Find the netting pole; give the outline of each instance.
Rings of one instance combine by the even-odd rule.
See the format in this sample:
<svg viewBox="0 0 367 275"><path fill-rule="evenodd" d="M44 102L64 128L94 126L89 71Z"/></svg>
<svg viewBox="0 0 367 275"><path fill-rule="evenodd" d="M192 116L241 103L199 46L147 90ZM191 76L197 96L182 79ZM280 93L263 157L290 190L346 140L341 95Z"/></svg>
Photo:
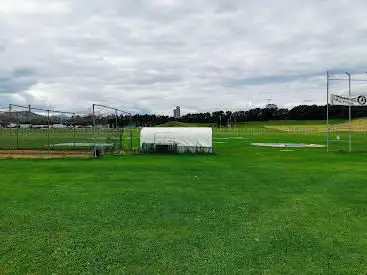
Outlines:
<svg viewBox="0 0 367 275"><path fill-rule="evenodd" d="M12 119L11 113L12 107L10 103L9 105L9 124L10 132L12 129L11 130L11 125L12 121L11 123ZM12 132L11 131L10 133L11 137L12 136Z"/></svg>
<svg viewBox="0 0 367 275"><path fill-rule="evenodd" d="M29 125L30 123L29 127L32 128L32 115L30 114L32 114L31 110L31 106L29 103L28 107L29 117Z"/></svg>
<svg viewBox="0 0 367 275"><path fill-rule="evenodd" d="M50 126L50 110L47 110L47 117L48 133L48 152L50 155L50 129L51 131Z"/></svg>
<svg viewBox="0 0 367 275"><path fill-rule="evenodd" d="M74 112L73 117L73 130L74 138L73 136L74 142L74 150L76 147L76 115Z"/></svg>
<svg viewBox="0 0 367 275"><path fill-rule="evenodd" d="M0 151L2 148L2 135L4 134L5 136L5 133L3 129L2 130L2 125L0 125ZM6 125L6 120L4 120L4 125Z"/></svg>
<svg viewBox="0 0 367 275"><path fill-rule="evenodd" d="M352 150L352 117L351 108L351 104L349 101L349 152L353 151ZM347 71L346 73L348 76L349 90L348 88L349 94L349 98L351 98L351 76Z"/></svg>
<svg viewBox="0 0 367 275"><path fill-rule="evenodd" d="M120 136L119 139L119 147L121 147L121 142L122 138L121 137L121 133L119 132L118 125L118 116L117 109L113 110L115 111L115 127L113 136L115 136L116 133L116 136L118 132ZM115 141L114 139L113 143L116 144L116 139ZM115 137L113 138L115 139Z"/></svg>
<svg viewBox="0 0 367 275"><path fill-rule="evenodd" d="M115 111L115 127L117 130L118 126L118 120L117 115L118 117L117 110L116 108Z"/></svg>
<svg viewBox="0 0 367 275"><path fill-rule="evenodd" d="M95 127L96 122L95 119L95 104L93 104L92 107L92 123L93 139L94 144L93 146L94 150L93 151L93 156L96 157L96 141L95 137L96 139L95 130L96 130Z"/></svg>
<svg viewBox="0 0 367 275"><path fill-rule="evenodd" d="M121 150L122 144L122 135L121 131L118 130L118 116L117 109L115 109L115 132L120 134L119 139L119 146ZM116 142L115 140L114 142Z"/></svg>
<svg viewBox="0 0 367 275"><path fill-rule="evenodd" d="M19 135L20 125L19 116L18 112L16 112L17 118L17 142L16 149L19 150Z"/></svg>
<svg viewBox="0 0 367 275"><path fill-rule="evenodd" d="M130 126L129 124L130 132L130 150L134 149L133 148L133 141L132 126L132 116L130 113L130 118L129 122Z"/></svg>
<svg viewBox="0 0 367 275"><path fill-rule="evenodd" d="M329 118L329 71L327 71L327 107L326 105L327 112L326 116L327 122L326 121L327 125L326 125L327 127L327 152L329 152L330 135Z"/></svg>

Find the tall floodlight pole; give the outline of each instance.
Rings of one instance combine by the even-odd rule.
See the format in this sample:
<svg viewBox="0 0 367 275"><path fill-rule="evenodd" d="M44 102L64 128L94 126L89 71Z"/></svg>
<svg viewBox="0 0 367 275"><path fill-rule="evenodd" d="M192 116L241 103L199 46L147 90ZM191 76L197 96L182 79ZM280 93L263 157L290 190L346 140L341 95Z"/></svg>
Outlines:
<svg viewBox="0 0 367 275"><path fill-rule="evenodd" d="M352 121L351 108L351 104L349 101L349 152L353 151L352 150ZM346 72L346 73L348 77L349 89L348 88L349 94L349 98L351 98L351 77L350 73Z"/></svg>
<svg viewBox="0 0 367 275"><path fill-rule="evenodd" d="M327 73L327 107L326 105L327 112L326 116L327 122L327 152L329 152L330 133L329 122L329 71L325 72Z"/></svg>

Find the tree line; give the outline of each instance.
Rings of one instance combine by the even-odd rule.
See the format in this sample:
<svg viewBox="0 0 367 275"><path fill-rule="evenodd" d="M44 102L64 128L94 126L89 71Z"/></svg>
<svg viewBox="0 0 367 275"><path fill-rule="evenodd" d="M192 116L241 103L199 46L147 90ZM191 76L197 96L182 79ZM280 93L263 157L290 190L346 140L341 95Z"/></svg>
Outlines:
<svg viewBox="0 0 367 275"><path fill-rule="evenodd" d="M201 113L193 113L187 114L178 119L174 117L151 114L153 115L133 115L132 120L134 126L153 126L170 122L175 121L186 123L196 123L220 126L227 126L235 123L257 121L284 120L326 120L327 106L309 105L300 105L291 109L281 108L272 109L266 108L257 108L245 111L239 111L235 112L229 111L221 111ZM349 108L346 106L329 106L329 119L348 119L349 115ZM352 118L360 118L367 117L367 108L363 107L352 107ZM123 120L123 124L127 126L128 122L125 117Z"/></svg>
<svg viewBox="0 0 367 275"><path fill-rule="evenodd" d="M151 114L136 114L131 117L122 115L116 118L115 115L93 117L91 114L82 116L78 115L74 117L65 117L61 119L58 117L52 117L48 118L44 116L36 115L23 112L20 119L21 123L28 123L32 120L32 124L36 124L61 123L70 126L74 125L83 126L93 126L93 119L96 125L103 125L109 127L124 127L128 126L139 127L150 127L175 121L185 123L196 123L205 124L213 126L221 126L225 127L236 123L256 121L285 120L326 120L326 106L310 105L300 105L291 109L281 108L272 109L268 108L257 108L245 111L220 111L201 113L190 113L185 115L178 119L170 116ZM347 106L329 106L329 119L348 119L349 109ZM352 107L352 118L360 118L367 117L367 108L363 107ZM15 121L15 116L13 113L12 117L0 117L0 123L5 125Z"/></svg>

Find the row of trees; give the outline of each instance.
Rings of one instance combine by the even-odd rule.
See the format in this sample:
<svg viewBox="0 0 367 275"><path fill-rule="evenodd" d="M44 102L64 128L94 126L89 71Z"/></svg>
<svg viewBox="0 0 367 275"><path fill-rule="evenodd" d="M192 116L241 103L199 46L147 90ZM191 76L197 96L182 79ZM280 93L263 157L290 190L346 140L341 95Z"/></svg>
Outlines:
<svg viewBox="0 0 367 275"><path fill-rule="evenodd" d="M67 125L92 126L94 118L97 124L109 125L107 127L119 127L131 125L136 127L145 126L153 126L175 121L186 123L202 123L210 125L224 126L239 122L279 120L326 120L326 106L308 105L301 105L290 109L286 109L282 108L278 109L258 108L245 111L239 111L235 112L227 111L218 111L211 113L195 113L184 115L179 120L172 117L154 114L150 115L147 114L143 115L137 114L132 117L124 116L119 116L116 120L116 116L112 115L104 117L102 116L93 117L92 115L79 116L73 117L52 117L48 118L43 116L23 112L18 118L24 123L30 121L34 124L61 123ZM330 119L348 119L348 107L344 106L330 106L329 111L329 115ZM367 108L361 107L353 107L352 112L353 118L367 117ZM15 113L10 116L4 113L2 118L0 115L0 122L7 124L11 121L14 122L16 118Z"/></svg>
<svg viewBox="0 0 367 275"><path fill-rule="evenodd" d="M211 113L196 113L184 115L179 120L168 116L150 115L135 115L132 119L135 126L153 126L173 121L177 121L187 123L201 123L226 126L238 122L262 121L277 120L326 120L326 106L308 105L302 105L289 109L282 108L278 109L258 108L245 111L239 111L235 112L227 111L218 111ZM329 119L347 119L349 111L347 106L329 106ZM367 108L363 107L352 107L352 118L360 118L367 117ZM127 126L128 123L127 118L123 118L122 123Z"/></svg>

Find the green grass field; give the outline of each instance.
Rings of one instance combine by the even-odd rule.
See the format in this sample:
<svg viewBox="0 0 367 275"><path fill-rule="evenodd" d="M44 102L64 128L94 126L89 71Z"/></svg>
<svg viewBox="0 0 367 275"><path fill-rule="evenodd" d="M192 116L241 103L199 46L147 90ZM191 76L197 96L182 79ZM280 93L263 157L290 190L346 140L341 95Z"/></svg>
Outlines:
<svg viewBox="0 0 367 275"><path fill-rule="evenodd" d="M53 145L63 143L82 143L110 143L107 138L119 138L122 132L123 142L123 148L130 149L130 129L98 129L94 131L91 129L58 129L53 129L49 131L46 129L8 129L0 128L0 149L39 149L47 150L49 143L52 149L71 149L73 146L61 147L53 147ZM235 124L233 128L213 128L213 132L215 136L237 136L256 137L273 141L280 139L289 138L293 141L300 141L309 142L314 141L322 144L326 144L326 128L325 121L268 121L264 122L253 122L239 123ZM344 120L330 120L330 151L348 151L349 129L349 123ZM367 144L365 141L367 138L367 119L355 119L352 124L352 130L353 148L357 151L367 151ZM208 124L191 123L169 122L160 126L165 127L208 127ZM133 128L133 139L132 144L135 149L139 146L139 129Z"/></svg>
<svg viewBox="0 0 367 275"><path fill-rule="evenodd" d="M130 148L130 129L120 130L122 129L98 129L94 131L91 129L76 129L75 131L72 129L51 129L50 131L47 129L8 129L0 128L0 149L28 149L47 150L49 145L54 149L73 149L72 143L76 142L77 143L102 143L119 142L115 140L109 142L107 138L113 138L117 139L122 135L123 143L123 147ZM139 145L138 140L138 129L132 129L133 133L133 146L136 147ZM64 143L70 143L70 146L60 147L55 147L55 145ZM81 148L75 148L78 149L85 149L85 147Z"/></svg>
<svg viewBox="0 0 367 275"><path fill-rule="evenodd" d="M251 142L292 142L325 143L325 134L287 133L273 129L258 135L233 130L214 133L215 155L130 155L98 159L8 160L0 160L0 274L207 274L363 274L367 268L367 216L366 153L325 152L325 149L297 149L286 151L276 148L259 148L251 146ZM362 148L365 138L361 135L354 137L356 148ZM225 138L241 135L247 139L240 140ZM340 142L346 142L343 135Z"/></svg>

